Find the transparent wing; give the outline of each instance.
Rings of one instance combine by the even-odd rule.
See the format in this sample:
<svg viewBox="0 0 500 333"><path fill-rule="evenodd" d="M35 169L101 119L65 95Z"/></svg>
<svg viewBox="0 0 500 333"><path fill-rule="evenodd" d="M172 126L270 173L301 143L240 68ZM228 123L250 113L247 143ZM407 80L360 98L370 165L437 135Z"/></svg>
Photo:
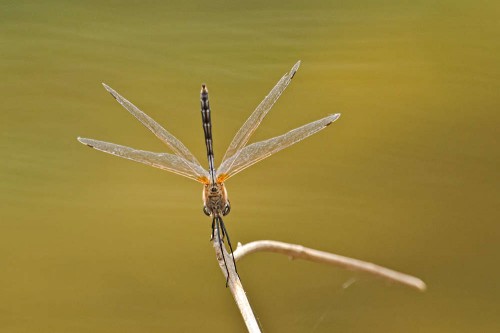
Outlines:
<svg viewBox="0 0 500 333"><path fill-rule="evenodd" d="M157 153L135 149L128 147L107 142L78 137L78 141L94 149L104 152L127 159L142 163L178 174L202 183L208 183L208 172L200 166L192 163L179 156L166 153Z"/></svg>
<svg viewBox="0 0 500 333"><path fill-rule="evenodd" d="M193 164L201 167L200 163L184 144L174 136L166 130L158 123L127 100L110 87L103 83L104 88L128 111L159 138L163 142L169 147L170 147L175 154L185 160L191 163L185 165L190 167Z"/></svg>
<svg viewBox="0 0 500 333"><path fill-rule="evenodd" d="M290 131L280 136L248 145L232 157L223 162L217 172L217 177L218 181L224 181L241 171L254 164L314 134L323 129L339 118L340 114L333 114Z"/></svg>
<svg viewBox="0 0 500 333"><path fill-rule="evenodd" d="M264 118L289 84L300 66L300 61L298 61L292 68L289 73L285 74L278 82L275 86L258 106L238 131L228 148L223 158L223 162L234 156L240 149L244 147L252 135L258 127Z"/></svg>

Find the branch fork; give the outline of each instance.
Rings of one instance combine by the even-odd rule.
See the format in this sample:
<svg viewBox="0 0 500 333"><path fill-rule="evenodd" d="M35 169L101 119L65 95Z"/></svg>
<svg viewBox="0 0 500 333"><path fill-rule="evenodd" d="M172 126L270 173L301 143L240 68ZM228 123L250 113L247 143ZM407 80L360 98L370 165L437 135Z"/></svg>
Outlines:
<svg viewBox="0 0 500 333"><path fill-rule="evenodd" d="M242 260L245 256L258 252L272 252L286 255L292 259L302 259L329 265L367 274L380 278L392 283L399 284L415 289L422 292L426 290L426 284L419 278L399 272L368 262L331 253L308 248L301 245L287 243L269 240L259 240L243 245L239 242L237 248L233 254L236 261ZM240 280L236 272L234 264L230 255L224 246L220 246L218 239L214 236L213 244L217 259L222 272L228 282L228 286L239 309L249 332L254 333L261 331ZM224 264L223 255L226 260L227 270ZM229 277L226 275L229 270Z"/></svg>

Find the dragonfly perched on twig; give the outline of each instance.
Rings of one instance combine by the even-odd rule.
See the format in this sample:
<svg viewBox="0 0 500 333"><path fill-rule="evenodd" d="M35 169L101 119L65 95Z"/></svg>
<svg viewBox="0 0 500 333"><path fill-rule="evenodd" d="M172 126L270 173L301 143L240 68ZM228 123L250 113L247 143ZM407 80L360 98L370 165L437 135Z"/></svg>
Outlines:
<svg viewBox="0 0 500 333"><path fill-rule="evenodd" d="M256 163L316 133L337 120L340 114L333 114L297 128L277 137L247 145L250 138L275 103L289 84L300 66L300 60L292 67L291 71L283 76L241 127L233 139L226 152L219 167L215 169L214 160L211 115L207 87L202 85L200 98L202 119L208 160L208 170L202 167L196 158L185 145L150 117L144 113L110 87L103 83L105 89L127 110L172 150L174 154L144 151L112 143L79 137L80 142L90 147L110 154L142 163L187 177L203 184L203 210L206 215L212 217L212 240L214 236L214 230L217 230L217 239L222 249L222 241L226 236L232 254L233 250L222 217L227 215L231 208L224 182L236 174ZM229 280L229 271L223 255L227 276Z"/></svg>

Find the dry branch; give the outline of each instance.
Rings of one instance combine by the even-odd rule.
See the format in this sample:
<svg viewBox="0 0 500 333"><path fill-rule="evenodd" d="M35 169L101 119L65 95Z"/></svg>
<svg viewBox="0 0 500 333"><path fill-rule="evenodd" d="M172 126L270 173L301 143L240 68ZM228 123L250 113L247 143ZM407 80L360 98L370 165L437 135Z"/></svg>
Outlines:
<svg viewBox="0 0 500 333"><path fill-rule="evenodd" d="M249 333L260 333L261 331L258 324L249 302L240 280L236 272L232 258L228 253L224 245L221 248L218 237L213 237L213 246L216 253L216 257L222 272L228 283L228 286L239 309ZM226 265L229 272L229 277L227 276ZM215 234L217 234L217 230L215 230Z"/></svg>
<svg viewBox="0 0 500 333"><path fill-rule="evenodd" d="M339 255L309 248L300 245L268 240L261 240L242 245L239 244L237 249L233 252L236 262L245 256L257 252L273 252L283 254L295 259L302 259L344 268L349 270L366 273L386 280L392 282L408 286L416 289L420 291L425 291L426 287L425 283L418 278L402 273L371 263Z"/></svg>
<svg viewBox="0 0 500 333"><path fill-rule="evenodd" d="M424 292L426 288L425 282L415 277L402 273L371 263L351 258L309 248L300 245L268 240L261 240L252 242L244 245L238 244L238 248L234 251L234 255L236 262L248 255L257 252L273 252L283 254L293 259L302 259L326 264L372 275L394 283L405 285ZM252 333L260 333L261 331L240 280L237 274L231 257L228 253L224 246L221 247L217 237L214 237L213 244L218 262L224 277L228 279L228 286L239 309L249 332ZM229 272L229 279L227 276L226 265Z"/></svg>

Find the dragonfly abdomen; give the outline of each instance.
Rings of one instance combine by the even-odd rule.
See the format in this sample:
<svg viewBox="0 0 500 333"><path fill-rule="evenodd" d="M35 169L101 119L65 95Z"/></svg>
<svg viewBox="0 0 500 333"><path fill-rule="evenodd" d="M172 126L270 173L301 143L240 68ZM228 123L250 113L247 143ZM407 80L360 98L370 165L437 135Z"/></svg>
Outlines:
<svg viewBox="0 0 500 333"><path fill-rule="evenodd" d="M215 183L215 178L214 155L213 149L212 128L210 110L208 95L208 91L205 85L203 83L200 95L201 106L202 120L204 132L205 140L207 151L207 155L209 167L210 180L212 184Z"/></svg>

